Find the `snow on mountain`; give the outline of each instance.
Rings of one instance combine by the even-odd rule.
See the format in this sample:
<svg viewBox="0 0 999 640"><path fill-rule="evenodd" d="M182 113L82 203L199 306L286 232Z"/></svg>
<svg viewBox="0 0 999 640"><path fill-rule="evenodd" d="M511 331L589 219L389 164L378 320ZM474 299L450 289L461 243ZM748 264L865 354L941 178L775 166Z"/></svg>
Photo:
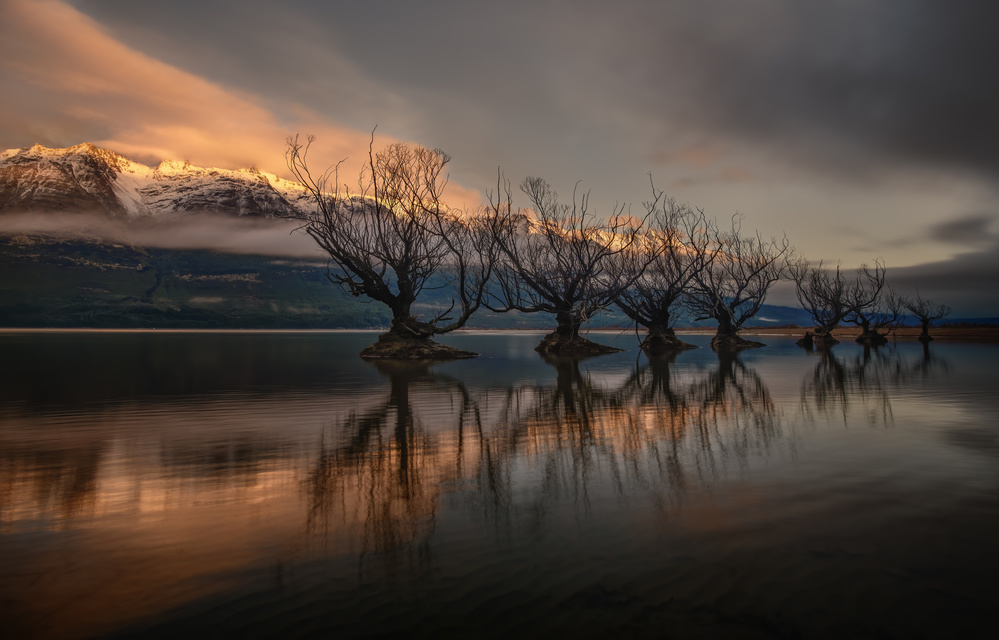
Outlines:
<svg viewBox="0 0 999 640"><path fill-rule="evenodd" d="M185 162L165 161L154 169L88 143L62 149L51 149L38 145L21 149L10 149L0 153L0 213L11 211L98 211L114 217L130 218L188 212L207 212L270 218L287 216L310 209L312 205L309 195L301 185L255 169L232 170L196 167Z"/></svg>

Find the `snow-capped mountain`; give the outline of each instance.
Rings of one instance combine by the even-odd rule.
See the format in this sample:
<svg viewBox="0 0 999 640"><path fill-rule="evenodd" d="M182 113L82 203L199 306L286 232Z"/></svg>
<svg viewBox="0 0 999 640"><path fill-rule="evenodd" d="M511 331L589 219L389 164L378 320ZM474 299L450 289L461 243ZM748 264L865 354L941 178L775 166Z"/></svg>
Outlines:
<svg viewBox="0 0 999 640"><path fill-rule="evenodd" d="M28 148L8 150L0 153L0 213L19 211L99 211L115 217L157 216L180 212L208 212L244 216L281 217L312 209L312 201L302 185L255 169L232 170L196 167L184 162L166 161L154 168L127 159L111 151L85 143L73 147L52 149L37 145Z"/></svg>

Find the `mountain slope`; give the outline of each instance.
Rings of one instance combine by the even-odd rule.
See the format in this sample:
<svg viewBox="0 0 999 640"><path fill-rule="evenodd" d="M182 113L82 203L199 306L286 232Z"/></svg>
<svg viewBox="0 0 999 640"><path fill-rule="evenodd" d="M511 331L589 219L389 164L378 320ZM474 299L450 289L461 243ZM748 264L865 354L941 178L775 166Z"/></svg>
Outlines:
<svg viewBox="0 0 999 640"><path fill-rule="evenodd" d="M203 211L233 215L271 218L288 216L311 207L310 196L301 185L255 169L233 170L196 167L184 162L166 161L155 168L151 168L85 142L65 149L52 149L37 145L28 148L8 150L0 154L0 212L99 212L114 217L156 216Z"/></svg>
<svg viewBox="0 0 999 640"><path fill-rule="evenodd" d="M271 257L225 254L208 251L142 248L92 240L0 235L0 327L83 327L292 328L366 328L387 326L390 316L386 307L348 296L326 280L324 266L300 260L282 260Z"/></svg>

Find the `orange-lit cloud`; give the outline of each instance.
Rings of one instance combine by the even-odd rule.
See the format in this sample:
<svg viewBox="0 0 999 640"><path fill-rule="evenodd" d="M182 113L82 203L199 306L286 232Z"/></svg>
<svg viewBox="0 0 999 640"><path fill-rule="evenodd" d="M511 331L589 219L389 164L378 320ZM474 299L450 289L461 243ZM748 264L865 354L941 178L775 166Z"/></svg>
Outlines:
<svg viewBox="0 0 999 640"><path fill-rule="evenodd" d="M653 154L652 161L659 165L681 164L700 170L707 169L722 157L722 153L718 148L710 146L690 146L670 151L661 151Z"/></svg>
<svg viewBox="0 0 999 640"><path fill-rule="evenodd" d="M255 96L235 91L154 59L117 41L92 19L64 3L53 0L4 0L0 5L0 74L6 91L0 111L0 147L23 146L37 142L50 146L66 146L85 141L106 147L138 161L154 164L163 159L184 159L196 165L241 168L252 166L285 175L283 154L287 137L297 132L314 134L318 138L310 157L318 169L349 157L340 177L353 185L361 164L367 157L370 133L340 127L298 105L286 105L294 120L281 120ZM480 194L451 183L445 196L456 204L479 204ZM375 142L376 148L391 140L379 135Z"/></svg>
<svg viewBox="0 0 999 640"><path fill-rule="evenodd" d="M747 169L740 167L729 167L722 170L720 177L721 180L727 182L748 182L754 179L754 174Z"/></svg>

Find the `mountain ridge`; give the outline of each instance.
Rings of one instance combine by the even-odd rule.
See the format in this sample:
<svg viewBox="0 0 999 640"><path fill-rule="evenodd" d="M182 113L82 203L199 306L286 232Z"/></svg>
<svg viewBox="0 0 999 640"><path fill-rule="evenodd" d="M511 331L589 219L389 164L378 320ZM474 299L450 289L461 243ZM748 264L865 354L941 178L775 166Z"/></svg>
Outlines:
<svg viewBox="0 0 999 640"><path fill-rule="evenodd" d="M0 214L11 212L97 212L116 218L133 218L205 211L230 215L266 218L294 217L311 209L313 199L303 185L254 168L236 170L194 166L185 161L166 160L153 168L91 143L86 142L66 148L48 148L39 144L18 149L9 149L0 153Z"/></svg>

